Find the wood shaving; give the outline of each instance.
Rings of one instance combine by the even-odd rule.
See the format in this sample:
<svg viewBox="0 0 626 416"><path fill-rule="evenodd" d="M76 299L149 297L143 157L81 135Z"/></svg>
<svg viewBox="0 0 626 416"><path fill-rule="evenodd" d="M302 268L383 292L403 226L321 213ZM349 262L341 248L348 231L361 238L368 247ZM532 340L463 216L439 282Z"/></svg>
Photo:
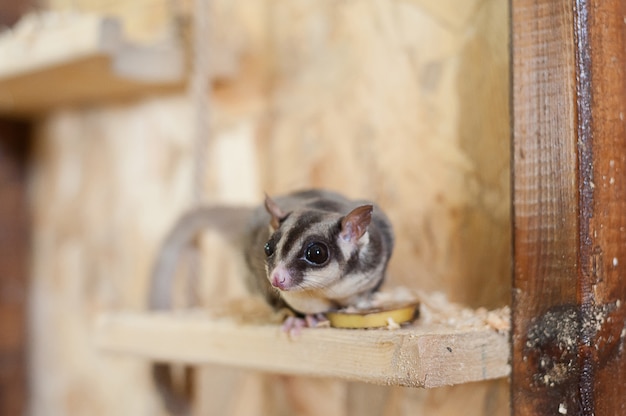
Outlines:
<svg viewBox="0 0 626 416"><path fill-rule="evenodd" d="M454 326L459 328L484 327L489 327L499 332L506 332L510 330L510 307L506 306L501 308L490 311L485 308L472 309L450 302L447 298L445 294L438 292L429 293L419 292L418 297L421 303L420 311L421 321L427 324L444 324Z"/></svg>
<svg viewBox="0 0 626 416"><path fill-rule="evenodd" d="M389 330L393 330L400 329L400 325L393 320L391 317L387 319L387 322L388 324L386 328Z"/></svg>

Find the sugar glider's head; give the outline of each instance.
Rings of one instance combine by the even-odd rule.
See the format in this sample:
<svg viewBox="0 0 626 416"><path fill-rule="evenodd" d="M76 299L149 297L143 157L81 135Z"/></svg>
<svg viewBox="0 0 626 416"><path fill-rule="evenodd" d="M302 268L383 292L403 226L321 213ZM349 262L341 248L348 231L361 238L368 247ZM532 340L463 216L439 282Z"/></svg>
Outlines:
<svg viewBox="0 0 626 416"><path fill-rule="evenodd" d="M266 197L265 205L270 217L270 237L265 246L267 278L272 286L284 293L307 291L319 292L330 298L340 298L347 294L333 292L346 285L338 283L350 278L350 271L359 269L360 255L361 249L367 245L369 240L368 231L373 209L372 205L363 205L355 208L349 212L342 213L310 208L297 209L286 213L270 198Z"/></svg>

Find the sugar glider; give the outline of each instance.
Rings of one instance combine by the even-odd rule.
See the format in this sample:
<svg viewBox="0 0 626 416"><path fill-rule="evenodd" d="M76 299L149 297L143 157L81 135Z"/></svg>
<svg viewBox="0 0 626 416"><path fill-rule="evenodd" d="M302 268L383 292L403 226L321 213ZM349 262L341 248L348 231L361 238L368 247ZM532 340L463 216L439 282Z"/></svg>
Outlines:
<svg viewBox="0 0 626 416"><path fill-rule="evenodd" d="M196 208L183 215L168 234L160 251L152 273L149 303L151 309L169 309L171 305L171 292L178 260L183 250L204 230L215 230L234 245L244 258L247 271L245 278L247 286L253 293L260 294L275 308L287 307L306 318L351 305L367 297L381 286L393 248L393 235L391 223L385 214L372 202L351 200L339 194L325 190L306 190L272 198L266 196L265 203L255 208L212 206ZM171 414L189 414L189 401L173 389L170 366L166 364L154 364L153 369L154 380Z"/></svg>
<svg viewBox="0 0 626 416"><path fill-rule="evenodd" d="M178 258L182 250L203 230L212 229L220 233L240 250L247 266L246 284L252 292L263 295L270 304L276 307L286 306L297 313L305 315L322 313L354 304L359 299L367 296L380 287L393 249L393 235L391 223L385 214L371 202L351 200L337 193L324 190L306 190L274 198L266 197L264 204L256 208L211 206L194 209L182 216L166 238L155 265L151 279L150 308L155 309L170 309L171 290Z"/></svg>

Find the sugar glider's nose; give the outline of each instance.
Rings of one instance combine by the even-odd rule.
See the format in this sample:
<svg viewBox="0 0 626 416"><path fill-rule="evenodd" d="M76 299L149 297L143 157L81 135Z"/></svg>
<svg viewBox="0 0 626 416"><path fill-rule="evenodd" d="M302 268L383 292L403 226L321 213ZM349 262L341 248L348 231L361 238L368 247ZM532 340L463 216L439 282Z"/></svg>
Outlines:
<svg viewBox="0 0 626 416"><path fill-rule="evenodd" d="M270 281L273 287L277 288L281 290L288 290L294 287L294 280L291 274L284 265L280 264L271 272Z"/></svg>

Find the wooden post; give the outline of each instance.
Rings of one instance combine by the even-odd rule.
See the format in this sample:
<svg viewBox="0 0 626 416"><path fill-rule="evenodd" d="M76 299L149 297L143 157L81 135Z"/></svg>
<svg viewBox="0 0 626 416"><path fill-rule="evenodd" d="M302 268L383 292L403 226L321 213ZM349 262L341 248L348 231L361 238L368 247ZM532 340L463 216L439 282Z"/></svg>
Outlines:
<svg viewBox="0 0 626 416"><path fill-rule="evenodd" d="M624 354L626 306L626 108L626 2L614 0L512 0L513 119L514 265L512 355L512 406L514 414L618 415L626 410L626 358Z"/></svg>
<svg viewBox="0 0 626 416"><path fill-rule="evenodd" d="M26 355L27 349L26 320L29 241L29 222L27 198L26 169L29 129L27 124L0 119L0 415L25 415L27 399L27 359Z"/></svg>
<svg viewBox="0 0 626 416"><path fill-rule="evenodd" d="M30 223L27 199L27 156L31 129L27 123L19 121L0 119L0 415L20 415L26 413L27 403L27 347L27 293ZM0 27L12 26L35 2L31 0L18 0L0 3Z"/></svg>

